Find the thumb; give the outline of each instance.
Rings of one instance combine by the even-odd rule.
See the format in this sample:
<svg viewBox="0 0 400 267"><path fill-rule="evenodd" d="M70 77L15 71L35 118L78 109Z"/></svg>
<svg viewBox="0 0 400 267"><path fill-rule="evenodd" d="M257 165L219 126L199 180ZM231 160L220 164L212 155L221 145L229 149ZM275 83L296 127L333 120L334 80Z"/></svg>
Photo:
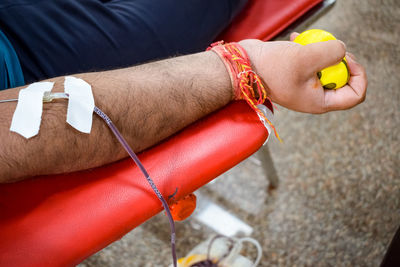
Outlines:
<svg viewBox="0 0 400 267"><path fill-rule="evenodd" d="M292 32L290 35L290 41L294 41L294 39L300 34L297 32Z"/></svg>
<svg viewBox="0 0 400 267"><path fill-rule="evenodd" d="M313 74L325 68L336 64L340 62L344 58L346 51L345 45L342 41L336 40L331 40L327 41L308 44L300 47L300 63L303 68L307 74Z"/></svg>

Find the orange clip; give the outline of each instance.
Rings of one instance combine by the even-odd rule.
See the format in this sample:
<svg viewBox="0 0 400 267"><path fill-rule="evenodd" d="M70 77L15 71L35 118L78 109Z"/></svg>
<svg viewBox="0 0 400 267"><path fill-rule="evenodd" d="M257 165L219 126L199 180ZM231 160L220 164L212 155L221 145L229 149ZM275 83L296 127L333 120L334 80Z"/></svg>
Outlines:
<svg viewBox="0 0 400 267"><path fill-rule="evenodd" d="M195 195L192 193L183 198L177 201L176 201L170 205L169 206L174 221L182 221L189 217L194 211L196 207L196 203L197 199Z"/></svg>

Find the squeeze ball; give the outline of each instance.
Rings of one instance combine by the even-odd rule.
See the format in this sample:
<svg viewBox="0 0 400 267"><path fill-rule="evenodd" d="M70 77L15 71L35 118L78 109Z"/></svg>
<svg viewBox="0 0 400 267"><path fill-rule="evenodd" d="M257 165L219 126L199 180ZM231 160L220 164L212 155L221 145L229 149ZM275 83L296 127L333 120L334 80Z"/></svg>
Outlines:
<svg viewBox="0 0 400 267"><path fill-rule="evenodd" d="M350 74L348 69L347 62L344 57L341 62L335 65L326 68L317 73L322 85L326 89L338 89L346 85L350 77ZM326 31L318 29L312 29L303 32L295 38L294 42L298 43L302 45L306 45L312 43L321 42L331 40L336 40L336 38L330 33Z"/></svg>

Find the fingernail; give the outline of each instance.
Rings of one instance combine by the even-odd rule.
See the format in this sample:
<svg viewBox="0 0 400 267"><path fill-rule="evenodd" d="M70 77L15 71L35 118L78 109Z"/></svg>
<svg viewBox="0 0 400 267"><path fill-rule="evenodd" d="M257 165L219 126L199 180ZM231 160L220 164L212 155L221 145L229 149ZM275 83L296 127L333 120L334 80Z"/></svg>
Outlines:
<svg viewBox="0 0 400 267"><path fill-rule="evenodd" d="M339 42L341 42L347 51L347 46L346 45L343 41L339 40Z"/></svg>

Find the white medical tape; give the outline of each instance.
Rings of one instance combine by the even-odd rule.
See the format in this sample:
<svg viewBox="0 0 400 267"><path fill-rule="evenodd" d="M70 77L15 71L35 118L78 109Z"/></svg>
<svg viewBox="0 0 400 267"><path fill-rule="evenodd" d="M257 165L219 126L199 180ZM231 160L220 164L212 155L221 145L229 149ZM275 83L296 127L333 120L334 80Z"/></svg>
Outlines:
<svg viewBox="0 0 400 267"><path fill-rule="evenodd" d="M11 124L10 131L15 132L19 134L28 139L38 134L40 127L42 113L43 101L43 96L45 92L49 92L52 90L54 83L52 82L38 82L30 85L24 89L20 90L18 100L17 106L13 116Z"/></svg>
<svg viewBox="0 0 400 267"><path fill-rule="evenodd" d="M263 113L266 118L272 123L273 118L274 116L271 110L264 105L262 104L257 105L257 106ZM272 131L272 127L269 124L263 117L258 114L257 114L260 120L263 124L265 128L266 128L268 132L268 136L266 140L263 145L265 145L268 141Z"/></svg>
<svg viewBox="0 0 400 267"><path fill-rule="evenodd" d="M93 110L95 105L91 87L88 83L81 79L70 76L65 77L64 87L65 93L69 94L69 99L67 113L67 122L73 127L79 131L85 133L90 133L92 125Z"/></svg>

